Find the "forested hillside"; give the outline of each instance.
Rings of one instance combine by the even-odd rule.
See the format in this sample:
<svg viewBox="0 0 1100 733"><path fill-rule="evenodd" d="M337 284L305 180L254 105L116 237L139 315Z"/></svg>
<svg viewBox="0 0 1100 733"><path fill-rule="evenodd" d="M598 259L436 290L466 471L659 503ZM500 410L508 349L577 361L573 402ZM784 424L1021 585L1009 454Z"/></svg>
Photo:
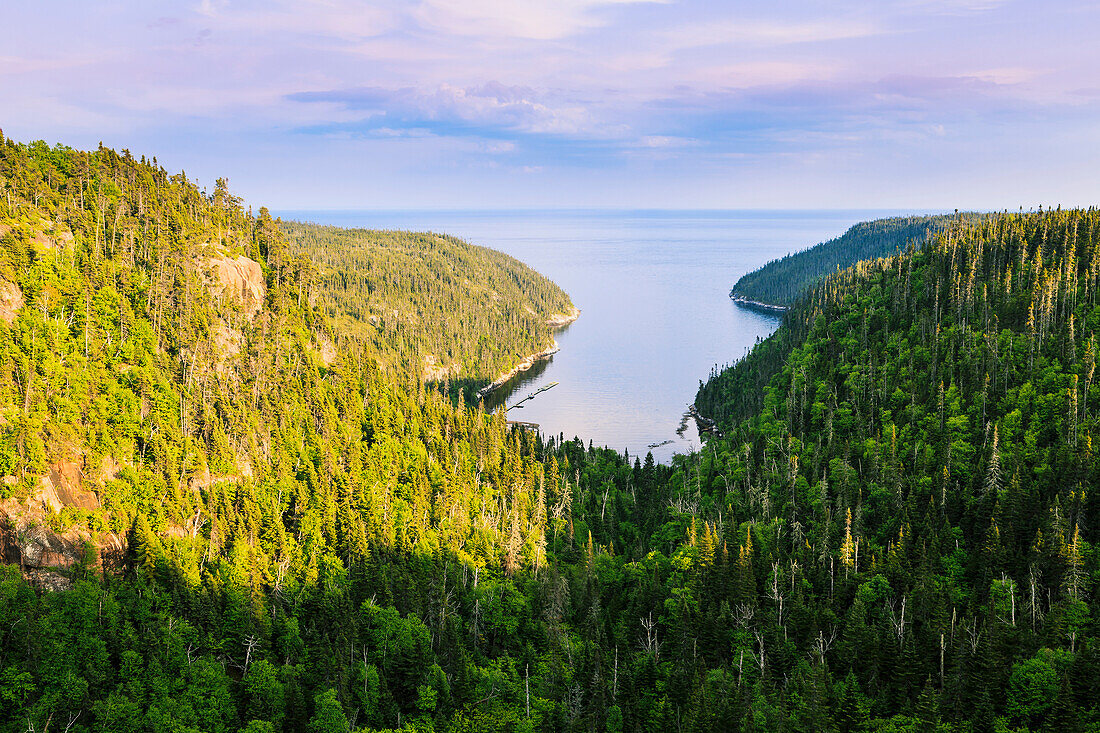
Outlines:
<svg viewBox="0 0 1100 733"><path fill-rule="evenodd" d="M552 326L577 315L567 295L555 284L512 257L444 235L351 229L292 222L280 223L293 251L307 255L316 268L314 301L339 331L353 334L371 347L370 353L387 367L395 367L434 381L453 379L469 381L468 396L530 355L553 346Z"/></svg>
<svg viewBox="0 0 1100 733"><path fill-rule="evenodd" d="M717 417L725 436L707 445L701 470L717 477L727 503L726 521L751 524L756 554L755 532L770 528L763 596L753 611L754 624L766 618L758 643L791 685L803 667L803 683L792 690L803 702L840 692L825 717L844 728L866 713L890 710L911 716L917 729L931 729L935 722L972 722L975 730L1096 730L1100 650L1095 623L1098 558L1091 542L1100 505L1094 490L1098 467L1091 434L1100 430L1100 393L1095 385L1096 331L1100 321L1100 211L1055 211L993 217L951 227L916 254L866 262L830 278L795 304L778 333L736 366L710 378L696 400L702 412ZM807 649L821 664L805 666Z"/></svg>
<svg viewBox="0 0 1100 733"><path fill-rule="evenodd" d="M291 251L276 221L244 212L222 183L208 196L182 175L104 148L90 153L0 142L0 477L0 731L843 731L1096 730L1100 661L1095 629L1097 557L1091 542L1096 463L1091 440L1100 412L1094 379L1100 213L1079 211L999 216L977 227L960 223L918 253L875 262L831 278L793 308L779 333L701 391L700 406L719 417L724 436L668 466L518 429L375 362L375 347L334 327L317 292L317 264ZM767 385L746 398L730 390L738 383Z"/></svg>
<svg viewBox="0 0 1100 733"><path fill-rule="evenodd" d="M249 217L221 181L212 195L144 160L103 148L92 152L0 142L3 321L0 325L0 549L8 566L0 584L0 725L5 730L231 730L312 729L327 730L347 713L367 727L401 726L402 719L449 720L512 668L495 662L499 624L516 623L500 613L505 577L546 567L548 536L572 546L570 509L577 472L544 455L536 438L509 430L501 414L492 417L453 403L415 377L403 381L378 369L370 345L338 334L315 303L316 268L305 256L294 256L266 210ZM464 656L459 620L471 619L492 645L476 657ZM453 684L432 662L446 635L458 635L441 661L468 677ZM59 591L38 596L27 582Z"/></svg>
<svg viewBox="0 0 1100 733"><path fill-rule="evenodd" d="M730 296L772 305L788 306L801 294L821 278L864 260L890 256L903 250L909 245L920 246L931 233L941 230L955 218L951 216L912 216L881 219L858 223L839 237L772 261L740 278L731 290Z"/></svg>

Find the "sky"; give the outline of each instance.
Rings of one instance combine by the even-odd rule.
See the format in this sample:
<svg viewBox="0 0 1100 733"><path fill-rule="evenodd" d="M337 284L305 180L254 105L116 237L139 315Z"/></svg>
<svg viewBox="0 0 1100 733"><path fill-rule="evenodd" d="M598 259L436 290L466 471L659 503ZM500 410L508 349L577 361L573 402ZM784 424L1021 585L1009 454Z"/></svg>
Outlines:
<svg viewBox="0 0 1100 733"><path fill-rule="evenodd" d="M818 208L1005 209L1100 204L1100 4L1092 0L874 0L715 1L697 0L204 0L196 1L0 0L7 33L0 49L0 128L8 137L88 148L102 143L148 156L209 186L222 175L248 202L276 209L627 208Z"/></svg>

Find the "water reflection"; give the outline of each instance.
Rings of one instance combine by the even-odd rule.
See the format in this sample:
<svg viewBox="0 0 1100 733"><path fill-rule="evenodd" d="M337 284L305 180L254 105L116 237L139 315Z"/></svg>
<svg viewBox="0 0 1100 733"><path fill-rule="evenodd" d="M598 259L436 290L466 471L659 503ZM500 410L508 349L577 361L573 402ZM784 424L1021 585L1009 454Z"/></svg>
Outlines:
<svg viewBox="0 0 1100 733"><path fill-rule="evenodd" d="M536 385L540 382L543 375L553 362L555 354L546 358L536 361L528 370L519 372L509 380L486 396L484 402L486 410L491 412L503 405L507 407L511 397L521 398L529 393L523 389L528 385ZM524 419L516 416L509 412L509 418ZM520 406L520 410L525 409L524 405ZM524 404L531 405L531 401Z"/></svg>

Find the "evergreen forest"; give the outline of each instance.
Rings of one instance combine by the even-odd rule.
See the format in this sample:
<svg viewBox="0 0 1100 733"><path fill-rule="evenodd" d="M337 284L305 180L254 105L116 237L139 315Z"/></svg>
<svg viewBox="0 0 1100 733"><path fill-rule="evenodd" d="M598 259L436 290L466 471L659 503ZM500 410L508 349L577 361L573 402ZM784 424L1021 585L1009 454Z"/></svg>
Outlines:
<svg viewBox="0 0 1100 733"><path fill-rule="evenodd" d="M553 346L552 325L576 314L570 299L554 283L512 257L441 234L348 229L295 222L281 222L291 249L308 257L315 270L314 303L339 332L348 334L372 348L371 355L383 366L412 371L413 376L434 381L453 380L468 387L468 397L527 356Z"/></svg>
<svg viewBox="0 0 1100 733"><path fill-rule="evenodd" d="M778 306L790 306L797 297L821 278L854 265L860 261L885 257L898 253L910 245L919 246L934 232L942 230L954 218L941 215L885 218L858 223L838 237L772 261L740 278L734 285L730 293L731 298Z"/></svg>
<svg viewBox="0 0 1100 733"><path fill-rule="evenodd" d="M710 375L695 403L718 427L702 449L666 464L516 428L418 369L428 355L461 364L460 376L484 379L516 353L545 344L547 319L572 307L560 291L513 261L434 235L350 232L275 221L264 208L252 214L220 180L212 193L131 152L19 143L0 137L0 645L0 731L318 731L1100 731L1100 637L1096 628L1098 559L1093 543L1100 389L1094 382L1100 310L1100 211L1055 210L947 220L923 245L831 274L794 299L781 328L735 365ZM451 311L478 315L461 324L501 347L497 355L454 336Z"/></svg>

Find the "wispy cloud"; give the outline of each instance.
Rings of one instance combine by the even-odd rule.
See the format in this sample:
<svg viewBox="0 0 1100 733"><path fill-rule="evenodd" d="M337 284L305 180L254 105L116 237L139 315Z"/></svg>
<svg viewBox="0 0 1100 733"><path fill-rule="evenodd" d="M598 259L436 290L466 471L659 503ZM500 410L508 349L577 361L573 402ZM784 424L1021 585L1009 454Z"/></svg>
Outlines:
<svg viewBox="0 0 1100 733"><path fill-rule="evenodd" d="M653 197L670 182L714 176L697 190L717 190L738 176L802 175L798 166L836 166L835 177L863 181L891 173L867 169L873 161L894 161L909 181L914 170L988 163L999 144L1006 161L1038 155L1033 132L1043 129L1044 163L1088 171L1064 179L1091 180L1100 159L1072 141L1093 138L1100 107L1096 78L1100 11L1091 0L1055 0L1042 8L1000 0L795 1L771 5L690 0L192 0L186 4L57 0L49 5L22 2L4 11L9 32L0 60L0 105L5 133L91 144L112 134L126 147L136 138L154 152L176 149L183 160L202 152L188 140L203 139L214 175L262 168L248 192L292 196L296 175L279 175L271 160L317 172L317 195L354 198L368 180L385 179L395 203L415 205L429 171L447 171L455 184L434 189L439 196L500 181L499 196L513 197L529 181L531 198L559 186L564 195L588 198L633 188Z"/></svg>
<svg viewBox="0 0 1100 733"><path fill-rule="evenodd" d="M604 26L610 23L605 12L616 6L650 3L662 3L666 0L479 0L475 2L454 2L450 0L424 0L416 5L413 15L422 26L450 34L479 37L488 36L542 40L559 39L584 31Z"/></svg>
<svg viewBox="0 0 1100 733"><path fill-rule="evenodd" d="M475 87L457 87L445 84L429 90L410 88L390 89L375 87L340 90L302 92L289 95L288 100L307 103L322 102L339 104L350 110L361 111L367 126L420 128L447 127L457 133L483 134L487 131L558 135L599 134L598 126L582 105L557 102L529 87L509 86L493 80Z"/></svg>
<svg viewBox="0 0 1100 733"><path fill-rule="evenodd" d="M652 149L667 149L691 147L699 145L700 141L696 139L683 137L664 135L647 135L639 138L636 144L637 147Z"/></svg>
<svg viewBox="0 0 1100 733"><path fill-rule="evenodd" d="M865 37L882 33L883 29L870 20L857 18L849 20L827 19L811 21L728 19L712 22L693 23L673 28L660 34L664 45L676 49L721 45L761 47L834 41Z"/></svg>
<svg viewBox="0 0 1100 733"><path fill-rule="evenodd" d="M447 0L277 0L266 2L229 3L222 0L202 0L195 13L227 27L248 25L256 32L287 31L352 39L375 37L391 31L404 30L448 36L542 40L560 39L584 31L605 26L611 22L609 14L616 6L662 3L667 0L483 0L459 2Z"/></svg>
<svg viewBox="0 0 1100 733"><path fill-rule="evenodd" d="M903 0L899 4L900 8L926 13L933 13L954 15L990 12L999 8L1006 4L1009 0Z"/></svg>

